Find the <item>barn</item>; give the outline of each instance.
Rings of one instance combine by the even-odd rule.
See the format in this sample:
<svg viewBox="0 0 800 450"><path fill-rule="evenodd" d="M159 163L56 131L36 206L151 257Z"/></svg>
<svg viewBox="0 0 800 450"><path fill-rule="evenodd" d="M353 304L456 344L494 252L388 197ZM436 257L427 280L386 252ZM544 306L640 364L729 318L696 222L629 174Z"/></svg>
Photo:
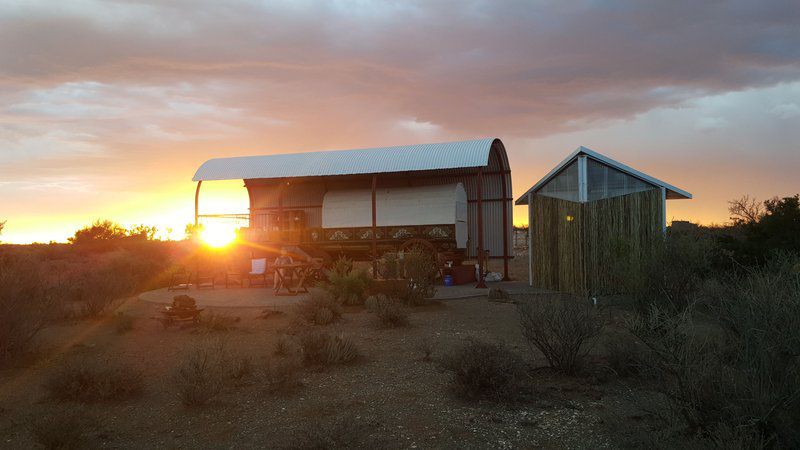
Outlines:
<svg viewBox="0 0 800 450"><path fill-rule="evenodd" d="M505 147L498 138L378 148L223 158L208 160L196 171L195 222L201 224L214 220L234 219L244 221L239 232L240 238L257 249L275 249L289 247L311 255L322 253L333 257L342 253L357 260L375 260L387 251L397 251L412 245L421 245L434 251L444 259L453 261L476 260L483 266L487 257L503 261L504 278L508 279L508 262L512 255L512 223L511 173ZM211 181L242 179L249 195L249 212L232 216L199 215L202 183Z"/></svg>
<svg viewBox="0 0 800 450"><path fill-rule="evenodd" d="M613 293L615 288L611 266L612 260L622 254L631 258L641 256L657 239L661 239L666 231L666 200L693 198L690 193L641 172L585 147L579 147L515 201L517 205L528 205L529 221L529 284L536 287L570 293L591 295Z"/></svg>

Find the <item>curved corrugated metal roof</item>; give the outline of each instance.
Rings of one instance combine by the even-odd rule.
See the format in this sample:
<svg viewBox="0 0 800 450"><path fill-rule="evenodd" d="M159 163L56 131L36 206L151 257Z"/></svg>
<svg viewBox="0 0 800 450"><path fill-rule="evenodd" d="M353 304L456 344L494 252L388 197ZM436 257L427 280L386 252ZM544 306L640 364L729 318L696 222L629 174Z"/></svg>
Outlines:
<svg viewBox="0 0 800 450"><path fill-rule="evenodd" d="M496 139L488 138L479 140L351 150L327 151L302 153L223 158L212 159L204 163L196 172L192 181L301 177L364 174L482 167L488 164L490 151Z"/></svg>

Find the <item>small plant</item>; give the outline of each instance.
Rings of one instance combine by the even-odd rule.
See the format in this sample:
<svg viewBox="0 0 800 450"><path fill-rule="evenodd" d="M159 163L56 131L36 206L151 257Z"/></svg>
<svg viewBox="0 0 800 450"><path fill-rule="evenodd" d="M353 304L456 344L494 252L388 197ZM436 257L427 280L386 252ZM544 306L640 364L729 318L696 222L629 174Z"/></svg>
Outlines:
<svg viewBox="0 0 800 450"><path fill-rule="evenodd" d="M226 314L213 312L205 312L200 314L198 321L198 330L208 332L226 332L232 330L240 319Z"/></svg>
<svg viewBox="0 0 800 450"><path fill-rule="evenodd" d="M245 379L251 376L254 372L254 368L252 358L248 356L241 356L233 361L232 365L230 369L230 376L235 380L240 381Z"/></svg>
<svg viewBox="0 0 800 450"><path fill-rule="evenodd" d="M414 247L410 251L405 253L403 259L403 264L405 275L408 281L408 292L404 300L408 305L415 306L423 304L430 298L436 294L434 283L438 273L438 269L434 257L423 249L419 247Z"/></svg>
<svg viewBox="0 0 800 450"><path fill-rule="evenodd" d="M341 334L328 339L325 348L326 360L327 364L344 364L352 362L358 358L359 354L358 350L354 342L349 338Z"/></svg>
<svg viewBox="0 0 800 450"><path fill-rule="evenodd" d="M333 298L341 304L350 305L358 305L363 304L372 281L366 270L354 268L352 261L345 257L341 257L333 264L333 269L328 276L328 282L322 285L325 290L331 294Z"/></svg>
<svg viewBox="0 0 800 450"><path fill-rule="evenodd" d="M455 394L461 398L471 400L483 398L498 400L515 398L522 390L520 380L524 375L524 364L520 357L503 345L485 342L474 339L469 339L455 351L443 359L442 363L444 368L452 373L451 387Z"/></svg>
<svg viewBox="0 0 800 450"><path fill-rule="evenodd" d="M113 322L113 326L117 334L124 334L133 329L133 325L134 321L133 317L127 315L122 312L119 312L114 315Z"/></svg>
<svg viewBox="0 0 800 450"><path fill-rule="evenodd" d="M495 287L489 289L488 297L490 300L503 301L509 301L511 298L509 293L505 290L501 288L493 288Z"/></svg>
<svg viewBox="0 0 800 450"><path fill-rule="evenodd" d="M399 260L397 253L390 252L384 254L381 260L381 275L384 279L388 280L392 280L400 278L402 270L400 258Z"/></svg>
<svg viewBox="0 0 800 450"><path fill-rule="evenodd" d="M49 398L59 401L73 401L82 403L107 402L120 401L135 397L141 394L144 385L141 373L130 368L98 361L83 360L69 362L49 377L44 386L48 393Z"/></svg>
<svg viewBox="0 0 800 450"><path fill-rule="evenodd" d="M381 294L367 298L365 305L369 311L375 314L378 319L380 324L385 327L405 327L409 325L409 321L408 316L399 303L399 302Z"/></svg>
<svg viewBox="0 0 800 450"><path fill-rule="evenodd" d="M432 359L433 349L433 343L431 339L425 336L417 345L417 349L421 355L421 360L429 363Z"/></svg>
<svg viewBox="0 0 800 450"><path fill-rule="evenodd" d="M30 430L36 442L48 449L62 449L60 450L87 448L87 437L99 430L99 426L95 419L89 417L82 408L61 410L40 418L33 420L30 426Z"/></svg>
<svg viewBox="0 0 800 450"><path fill-rule="evenodd" d="M351 362L356 359L359 355L357 348L353 342L348 338L342 335L332 336L326 333L311 331L301 335L300 340L304 363L307 365L325 366L335 364L341 364Z"/></svg>
<svg viewBox="0 0 800 450"><path fill-rule="evenodd" d="M551 367L566 374L574 374L579 370L584 359L601 330L603 326L596 309L588 302L572 296L549 295L533 297L519 303L517 308L523 333L529 344L539 350L544 356Z"/></svg>
<svg viewBox="0 0 800 450"><path fill-rule="evenodd" d="M294 311L297 316L305 322L310 324L327 325L341 319L342 307L332 294L324 290L312 288L310 298L303 300L296 304Z"/></svg>
<svg viewBox="0 0 800 450"><path fill-rule="evenodd" d="M185 354L174 376L174 380L178 388L178 394L183 404L189 407L197 407L206 405L219 395L222 391L229 374L229 359L226 354L225 343L221 340L210 340L201 342Z"/></svg>
<svg viewBox="0 0 800 450"><path fill-rule="evenodd" d="M284 334L281 334L275 343L273 354L277 356L289 356L298 354L302 350L298 347L297 343L288 336Z"/></svg>

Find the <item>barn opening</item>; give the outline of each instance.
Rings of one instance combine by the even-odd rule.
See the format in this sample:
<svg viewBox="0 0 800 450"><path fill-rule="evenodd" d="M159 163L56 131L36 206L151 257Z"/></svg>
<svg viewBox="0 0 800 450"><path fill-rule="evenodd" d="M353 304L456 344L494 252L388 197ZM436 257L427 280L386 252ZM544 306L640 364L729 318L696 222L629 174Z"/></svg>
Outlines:
<svg viewBox="0 0 800 450"><path fill-rule="evenodd" d="M624 257L635 259L651 248L655 240L663 238L667 225L666 200L693 198L690 193L634 169L585 147L579 147L515 201L517 205L528 205L529 221L529 284L535 287L569 293L595 295L615 293L611 261L624 251Z"/></svg>
<svg viewBox="0 0 800 450"><path fill-rule="evenodd" d="M254 257L271 256L283 249L301 256L334 258L338 255L345 255L356 260L376 262L384 253L400 251L412 245L421 245L436 253L438 260L459 263L466 260L477 260L483 273L487 258L502 260L504 278L508 280L508 262L512 256L512 221L511 173L505 148L499 139L489 138L468 141L350 150L329 151L211 159L196 171L195 224L202 225L221 220L237 221L239 241L248 247ZM238 214L200 214L201 186L205 181L242 179L249 198L249 212Z"/></svg>

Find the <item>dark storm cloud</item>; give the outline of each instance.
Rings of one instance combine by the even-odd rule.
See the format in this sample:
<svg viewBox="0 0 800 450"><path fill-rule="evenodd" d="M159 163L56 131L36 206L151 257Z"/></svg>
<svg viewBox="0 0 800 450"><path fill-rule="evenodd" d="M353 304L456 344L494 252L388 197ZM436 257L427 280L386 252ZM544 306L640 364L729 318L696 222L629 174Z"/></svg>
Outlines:
<svg viewBox="0 0 800 450"><path fill-rule="evenodd" d="M358 120L364 112L386 118L412 117L439 125L454 133L511 133L521 135L540 135L555 132L574 124L629 116L655 107L675 104L696 96L770 85L800 77L800 6L795 2L530 2L400 2L394 3L348 2L183 2L139 2L85 3L56 7L31 5L5 8L0 26L0 85L5 92L50 88L69 82L90 81L118 85L227 84L231 88L224 93L210 92L204 97L220 107L242 108L254 115L321 126Z"/></svg>

